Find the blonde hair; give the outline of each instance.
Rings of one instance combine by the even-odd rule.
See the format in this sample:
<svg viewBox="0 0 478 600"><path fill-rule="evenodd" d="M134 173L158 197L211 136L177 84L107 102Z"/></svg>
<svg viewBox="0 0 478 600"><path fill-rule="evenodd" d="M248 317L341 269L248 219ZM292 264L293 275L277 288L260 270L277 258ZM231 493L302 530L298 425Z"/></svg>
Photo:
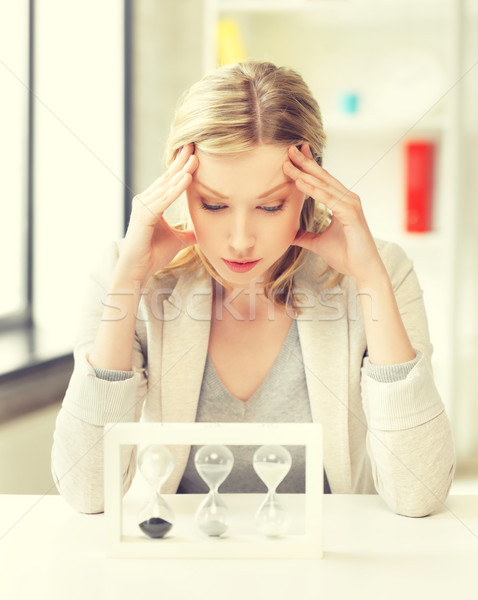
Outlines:
<svg viewBox="0 0 478 600"><path fill-rule="evenodd" d="M196 148L209 153L235 153L249 150L257 144L272 144L286 146L308 143L315 160L321 164L326 137L323 128L320 109L310 90L300 75L292 69L278 67L268 62L250 61L224 66L207 75L189 89L180 100L173 120L167 145L166 160L169 165L184 145L194 143ZM292 245L287 251L273 266L264 287L265 295L277 304L297 308L297 302L293 292L293 277L304 264L308 250ZM228 287L203 254L196 244L185 249L166 267L158 273L162 273L182 267L189 271L204 266L214 279ZM300 226L303 230L319 233L325 230L330 223L331 212L310 197L305 200L300 218ZM331 269L326 269L321 276Z"/></svg>

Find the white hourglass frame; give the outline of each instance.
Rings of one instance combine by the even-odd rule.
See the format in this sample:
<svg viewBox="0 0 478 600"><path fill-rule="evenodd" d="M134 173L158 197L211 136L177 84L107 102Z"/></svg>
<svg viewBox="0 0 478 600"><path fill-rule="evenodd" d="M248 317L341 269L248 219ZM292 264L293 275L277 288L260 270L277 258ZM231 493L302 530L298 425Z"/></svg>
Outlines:
<svg viewBox="0 0 478 600"><path fill-rule="evenodd" d="M104 483L107 554L114 557L176 558L322 558L322 517L323 483L322 426L317 423L264 424L258 423L114 423L104 426ZM273 540L259 534L237 535L220 539L200 538L193 531L190 538L170 536L155 541L123 535L123 499L120 455L121 445L144 445L149 444L180 445L206 445L210 444L237 445L297 445L305 447L306 462L305 475L305 498L304 533L299 535L289 535ZM254 496L256 503L261 501L261 494L236 496ZM167 497L173 500L174 494Z"/></svg>

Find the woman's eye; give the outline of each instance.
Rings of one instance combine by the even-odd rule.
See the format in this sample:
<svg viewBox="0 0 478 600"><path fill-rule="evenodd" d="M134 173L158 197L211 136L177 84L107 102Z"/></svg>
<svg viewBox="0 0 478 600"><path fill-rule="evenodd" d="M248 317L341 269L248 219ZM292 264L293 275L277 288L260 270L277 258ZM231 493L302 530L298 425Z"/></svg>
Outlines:
<svg viewBox="0 0 478 600"><path fill-rule="evenodd" d="M206 202L202 201L202 208L209 211L217 211L224 208L226 207L223 205L219 205L204 203Z"/></svg>
<svg viewBox="0 0 478 600"><path fill-rule="evenodd" d="M261 206L260 208L266 212L273 213L275 213L281 211L283 208L284 203L280 203L282 204L271 206Z"/></svg>
<svg viewBox="0 0 478 600"><path fill-rule="evenodd" d="M208 211L218 211L227 208L227 205L213 204L201 200L201 208ZM268 213L277 213L283 209L284 202L278 205L268 206L265 205L257 207L261 210Z"/></svg>

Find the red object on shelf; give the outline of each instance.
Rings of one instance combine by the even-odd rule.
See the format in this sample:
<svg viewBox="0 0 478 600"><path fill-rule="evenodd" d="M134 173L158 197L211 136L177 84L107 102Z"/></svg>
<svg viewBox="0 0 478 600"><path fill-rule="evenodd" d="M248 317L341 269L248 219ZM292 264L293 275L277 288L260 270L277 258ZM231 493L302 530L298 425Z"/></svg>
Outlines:
<svg viewBox="0 0 478 600"><path fill-rule="evenodd" d="M435 144L430 141L411 141L405 144L406 168L406 230L410 232L426 232L431 230L433 191L433 182L434 166Z"/></svg>

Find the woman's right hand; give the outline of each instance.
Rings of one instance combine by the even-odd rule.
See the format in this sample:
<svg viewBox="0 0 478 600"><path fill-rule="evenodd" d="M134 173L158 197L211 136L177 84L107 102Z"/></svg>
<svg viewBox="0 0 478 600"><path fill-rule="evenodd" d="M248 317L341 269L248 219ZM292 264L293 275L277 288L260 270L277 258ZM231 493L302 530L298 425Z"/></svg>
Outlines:
<svg viewBox="0 0 478 600"><path fill-rule="evenodd" d="M194 144L188 144L179 151L175 159L167 171L142 193L134 197L130 220L116 269L116 274L121 273L121 278L140 282L144 284L153 273L169 264L182 249L196 243L196 237L192 230L181 231L174 229L168 225L163 216L164 211L188 188L192 180L192 175L199 165L198 157L194 155Z"/></svg>

